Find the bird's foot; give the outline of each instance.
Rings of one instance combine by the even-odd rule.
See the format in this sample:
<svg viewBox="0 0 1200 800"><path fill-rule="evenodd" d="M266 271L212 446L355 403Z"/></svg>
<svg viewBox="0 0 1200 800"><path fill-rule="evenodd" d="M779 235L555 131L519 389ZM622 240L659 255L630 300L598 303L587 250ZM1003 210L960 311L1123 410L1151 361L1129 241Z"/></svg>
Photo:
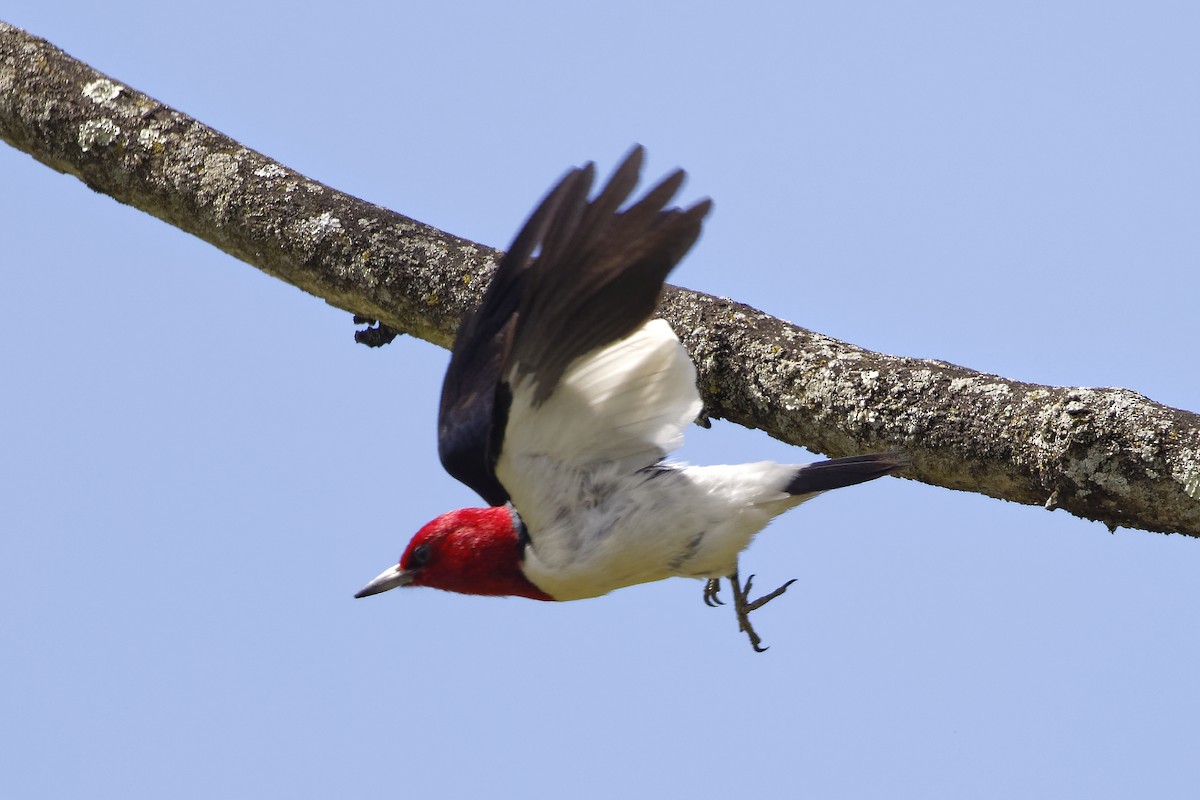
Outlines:
<svg viewBox="0 0 1200 800"><path fill-rule="evenodd" d="M758 652L763 652L769 648L761 645L761 639L749 622L749 614L783 594L796 579L791 579L771 592L752 601L748 599L751 589L754 575L750 575L743 586L740 581L736 569L728 578L733 592L735 611L739 625L739 630L746 633L754 650ZM716 590L710 591L706 584L705 595L706 603L711 596L715 600ZM714 579L710 584L717 583Z"/></svg>
<svg viewBox="0 0 1200 800"><path fill-rule="evenodd" d="M713 607L724 605L724 601L719 599L720 580L715 578L707 580L704 588L703 599L706 605Z"/></svg>

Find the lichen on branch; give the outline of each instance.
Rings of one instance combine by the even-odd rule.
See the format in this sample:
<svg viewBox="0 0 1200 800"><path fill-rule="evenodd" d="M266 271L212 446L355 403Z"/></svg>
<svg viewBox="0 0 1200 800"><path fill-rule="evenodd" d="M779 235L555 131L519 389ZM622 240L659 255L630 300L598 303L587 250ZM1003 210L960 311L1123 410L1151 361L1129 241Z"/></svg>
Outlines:
<svg viewBox="0 0 1200 800"><path fill-rule="evenodd" d="M914 461L904 476L931 484L1067 512L1108 525L1200 536L1200 420L1195 413L1165 407L1129 390L1037 386L941 362L879 354L790 324L736 302L669 286L660 308L696 360L706 414L760 429L781 440L833 456L875 450L904 449ZM48 42L0 22L0 138L52 168L76 176L88 186L187 231L268 274L381 326L449 347L460 316L476 303L500 255L499 250L467 241L314 181L67 55Z"/></svg>

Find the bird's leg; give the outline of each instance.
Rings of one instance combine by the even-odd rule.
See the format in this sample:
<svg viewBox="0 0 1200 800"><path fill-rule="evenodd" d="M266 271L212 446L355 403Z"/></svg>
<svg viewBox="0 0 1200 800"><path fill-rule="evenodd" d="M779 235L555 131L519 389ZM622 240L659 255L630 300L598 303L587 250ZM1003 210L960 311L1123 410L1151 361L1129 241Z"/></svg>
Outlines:
<svg viewBox="0 0 1200 800"><path fill-rule="evenodd" d="M724 605L724 601L720 600L718 595L720 587L720 580L716 578L706 580L703 597L706 606L713 607Z"/></svg>
<svg viewBox="0 0 1200 800"><path fill-rule="evenodd" d="M728 577L734 596L735 611L739 625L739 630L746 633L754 650L758 652L763 652L769 648L761 646L761 640L751 625L749 619L749 614L784 593L787 589L796 579L790 580L771 592L753 601L748 600L754 576L750 575L743 587L736 570ZM708 594L706 586L706 599Z"/></svg>

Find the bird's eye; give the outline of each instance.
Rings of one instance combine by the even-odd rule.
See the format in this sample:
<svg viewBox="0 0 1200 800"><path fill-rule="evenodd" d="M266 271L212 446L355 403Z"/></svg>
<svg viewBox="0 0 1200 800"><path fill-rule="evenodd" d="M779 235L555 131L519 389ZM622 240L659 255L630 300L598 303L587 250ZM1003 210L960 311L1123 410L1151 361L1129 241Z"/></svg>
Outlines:
<svg viewBox="0 0 1200 800"><path fill-rule="evenodd" d="M422 544L417 547L410 553L409 560L409 568L414 568L423 566L428 562L430 555L430 547L426 544Z"/></svg>

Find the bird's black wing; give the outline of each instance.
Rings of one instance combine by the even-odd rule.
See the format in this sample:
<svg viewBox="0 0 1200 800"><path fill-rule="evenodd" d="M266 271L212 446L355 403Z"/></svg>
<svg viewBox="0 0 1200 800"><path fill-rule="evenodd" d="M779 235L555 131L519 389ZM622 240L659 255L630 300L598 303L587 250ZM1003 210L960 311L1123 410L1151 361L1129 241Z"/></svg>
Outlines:
<svg viewBox="0 0 1200 800"><path fill-rule="evenodd" d="M491 505L507 503L509 494L497 477L494 468L501 451L512 393L508 381L529 378L534 382L535 403L549 397L566 368L576 358L630 334L652 315L667 274L695 240L710 204L706 200L686 211L662 209L682 184L683 171L676 171L629 209L618 211L637 183L644 152L639 146L633 149L595 200L587 201L595 170L592 164L568 172L535 210L502 260L479 306L461 325L443 386L439 418L439 453L446 471L477 491Z"/></svg>
<svg viewBox="0 0 1200 800"><path fill-rule="evenodd" d="M514 381L527 377L534 379L534 403L544 401L553 391L566 368L575 359L630 334L648 320L656 308L666 276L696 240L712 202L704 200L687 210L663 209L679 189L686 174L677 169L627 210L618 211L636 185L645 151L639 146L633 149L595 200L587 202L585 193L576 193L560 209L542 242L541 255L531 267L519 307L509 363Z"/></svg>
<svg viewBox="0 0 1200 800"><path fill-rule="evenodd" d="M500 263L478 307L464 317L458 331L443 385L439 411L438 439L440 461L450 474L473 489L490 505L504 505L509 496L495 476L492 438L495 418L500 417L499 430L502 434L506 403L503 397L497 402L501 371L513 332L513 325L533 255L567 197L582 191L585 196L591 181L592 166L570 170L543 200L520 231Z"/></svg>

